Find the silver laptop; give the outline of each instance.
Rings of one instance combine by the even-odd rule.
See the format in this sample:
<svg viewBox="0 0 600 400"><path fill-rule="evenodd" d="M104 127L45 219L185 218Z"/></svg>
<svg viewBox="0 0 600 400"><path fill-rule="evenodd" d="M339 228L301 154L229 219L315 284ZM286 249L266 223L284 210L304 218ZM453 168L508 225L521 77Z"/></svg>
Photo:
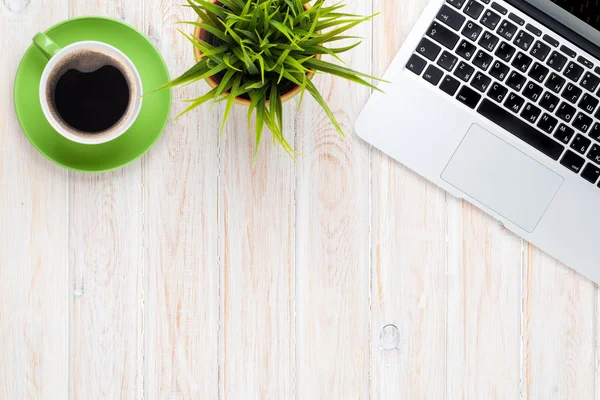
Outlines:
<svg viewBox="0 0 600 400"><path fill-rule="evenodd" d="M509 229L596 282L600 282L600 8L598 1L578 0L431 0L383 78L390 82L380 86L387 94L375 94L369 101L356 124L357 133L363 139L445 190L474 204L499 220Z"/></svg>

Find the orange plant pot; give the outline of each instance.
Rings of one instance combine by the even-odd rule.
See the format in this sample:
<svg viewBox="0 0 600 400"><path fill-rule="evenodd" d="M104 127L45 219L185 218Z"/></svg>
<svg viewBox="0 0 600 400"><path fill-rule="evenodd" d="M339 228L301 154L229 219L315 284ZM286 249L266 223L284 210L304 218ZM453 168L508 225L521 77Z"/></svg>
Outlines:
<svg viewBox="0 0 600 400"><path fill-rule="evenodd" d="M290 90L281 96L282 102L284 102L292 98L301 92L301 86L295 85L293 89ZM209 33L203 29L201 27L197 26L194 33L194 36L206 42L208 41ZM236 97L235 102L241 105L246 106L250 106L250 100L240 97ZM218 82L212 77L210 77L205 79L208 84L213 88L218 87ZM199 62L202 58L202 52L198 48L194 46L196 61ZM314 72L310 72L306 75L310 80L314 76ZM218 0L211 0L212 4L218 3ZM305 10L311 7L307 4L305 4ZM198 22L202 23L202 18L198 18ZM316 55L315 58L320 59L320 55ZM227 94L230 92L226 92L223 94ZM268 99L267 102L268 105Z"/></svg>

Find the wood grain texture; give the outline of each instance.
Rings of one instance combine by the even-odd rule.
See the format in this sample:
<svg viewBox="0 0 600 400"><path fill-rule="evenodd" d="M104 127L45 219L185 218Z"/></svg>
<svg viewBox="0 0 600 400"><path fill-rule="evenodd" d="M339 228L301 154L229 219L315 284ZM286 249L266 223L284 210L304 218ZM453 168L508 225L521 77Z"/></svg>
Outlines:
<svg viewBox="0 0 600 400"><path fill-rule="evenodd" d="M469 204L448 195L449 201L448 214L447 333L448 398L481 399L517 399L520 395L521 343L521 285L522 241L482 211Z"/></svg>
<svg viewBox="0 0 600 400"><path fill-rule="evenodd" d="M220 114L217 106L212 110L206 105L179 120L171 122L156 145L144 159L144 229L146 256L144 304L145 308L144 399L215 399L218 395L219 382L220 310L219 302L221 261L218 254L217 194L219 170L217 126ZM172 76L177 76L189 68L194 61L192 48L189 43L177 30L176 22L193 19L193 11L175 2L164 0L147 0L145 11L147 22L146 33L161 52L167 63ZM174 91L173 118L184 109L183 99L195 98L206 91L204 82Z"/></svg>
<svg viewBox="0 0 600 400"><path fill-rule="evenodd" d="M600 399L600 311L600 288L598 284L595 284L595 291L594 326L595 330L594 335L594 343L595 347L594 356L595 387L595 394L594 399L596 400Z"/></svg>
<svg viewBox="0 0 600 400"><path fill-rule="evenodd" d="M308 95L299 115L295 114L298 98L285 105L285 134L304 155L296 164L265 134L256 167L252 167L254 136L247 131L246 108L235 106L222 139L218 135L224 105L206 105L169 125L155 147L141 160L118 171L100 175L68 173L43 158L30 145L17 124L12 99L14 73L34 33L72 15L104 15L124 20L142 30L161 51L174 77L194 63L190 45L176 30L176 21L193 19L194 13L169 0L43 0L0 0L0 36L15 38L0 51L0 311L0 400L27 399L473 399L586 400L600 397L600 293L593 283L521 240L473 206L453 198L355 137L352 126L369 95L369 90L333 77L317 76L314 80L349 136L340 138L319 106ZM382 75L428 1L424 0L350 0L348 10L360 13L382 12L372 23L359 26L353 33L365 38L363 44L344 57L353 68ZM174 91L174 116L185 107L180 101L204 94L208 88L203 82Z"/></svg>
<svg viewBox="0 0 600 400"><path fill-rule="evenodd" d="M444 192L382 153L372 149L372 209L372 260L373 264L372 283L372 397L379 399L445 398L446 383L445 318L445 253L446 201ZM381 76L397 52L428 1L394 2L374 0L374 12L381 12L374 24L374 73Z"/></svg>
<svg viewBox="0 0 600 400"><path fill-rule="evenodd" d="M294 365L294 334L293 307L295 268L294 257L294 194L295 185L294 162L280 147L273 144L269 132L265 133L256 167L252 168L252 161L255 137L248 129L246 107L236 106L229 120L221 148L222 177L219 195L222 213L223 323L223 398L280 399L293 397ZM288 103L285 108L284 132L289 139L294 137L293 103Z"/></svg>
<svg viewBox="0 0 600 400"><path fill-rule="evenodd" d="M354 135L354 122L369 96L367 89L337 78L318 74L313 80L349 137L340 137L321 108L313 99L306 95L302 110L297 120L297 149L306 156L300 159L297 168L296 253L296 352L297 372L296 397L302 399L320 399L337 398L350 399L367 398L369 394L369 181L369 147ZM348 34L366 38L356 50L343 59L354 69L369 72L371 53L371 23L364 23ZM349 0L344 11L365 15L371 13L371 2Z"/></svg>
<svg viewBox="0 0 600 400"><path fill-rule="evenodd" d="M99 398L133 398L142 393L138 357L143 341L138 325L141 321L139 274L142 262L141 213L141 182L140 167L138 163L116 172L93 176L73 173L70 197L70 262L72 270L71 345L71 390L74 399Z"/></svg>
<svg viewBox="0 0 600 400"><path fill-rule="evenodd" d="M13 102L14 79L20 60L31 43L31 37L40 29L44 29L68 16L66 2L59 0L32 3L27 0L0 0L0 37L11 39L0 51L0 290L0 399L67 399L68 391L69 278L68 273L68 173L47 160L34 149L23 133L16 118Z"/></svg>
<svg viewBox="0 0 600 400"><path fill-rule="evenodd" d="M73 293L71 307L70 336L70 390L73 399L128 398L140 397L142 393L142 367L139 363L143 346L141 291L143 259L142 238L142 180L141 163L139 160L118 171L98 175L70 172L69 221L69 251ZM100 15L125 20L138 29L143 29L143 1L116 0L109 2L81 0L70 0L71 16Z"/></svg>
<svg viewBox="0 0 600 400"><path fill-rule="evenodd" d="M528 249L528 265L526 277L525 308L525 352L526 360L525 393L528 399L592 399L595 395L595 380L598 366L596 360L595 306L596 302L595 285L587 279L530 245Z"/></svg>

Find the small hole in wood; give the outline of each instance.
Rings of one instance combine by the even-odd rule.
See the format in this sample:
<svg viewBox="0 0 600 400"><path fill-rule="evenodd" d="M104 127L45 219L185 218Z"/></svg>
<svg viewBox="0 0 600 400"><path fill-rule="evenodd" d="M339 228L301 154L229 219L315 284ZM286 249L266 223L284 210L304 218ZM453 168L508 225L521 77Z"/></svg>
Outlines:
<svg viewBox="0 0 600 400"><path fill-rule="evenodd" d="M389 351L394 350L399 348L400 338L400 331L396 325L392 324L388 324L383 327L380 334L380 340L381 346L380 344L382 350Z"/></svg>
<svg viewBox="0 0 600 400"><path fill-rule="evenodd" d="M16 13L20 13L24 12L31 2L31 0L2 0L2 2L10 12Z"/></svg>

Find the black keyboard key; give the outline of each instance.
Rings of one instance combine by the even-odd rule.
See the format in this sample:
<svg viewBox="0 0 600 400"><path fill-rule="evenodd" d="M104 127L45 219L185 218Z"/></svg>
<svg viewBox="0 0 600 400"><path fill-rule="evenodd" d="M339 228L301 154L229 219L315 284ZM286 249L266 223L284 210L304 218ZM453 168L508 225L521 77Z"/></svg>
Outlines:
<svg viewBox="0 0 600 400"><path fill-rule="evenodd" d="M457 31L459 30L466 19L465 17L451 8L446 5L444 5L439 12L436 18L444 23L453 29Z"/></svg>
<svg viewBox="0 0 600 400"><path fill-rule="evenodd" d="M591 183L594 184L597 182L600 177L600 167L596 166L592 164L588 163L584 169L581 175L582 177Z"/></svg>
<svg viewBox="0 0 600 400"><path fill-rule="evenodd" d="M600 75L600 67L596 67L594 70L595 73Z"/></svg>
<svg viewBox="0 0 600 400"><path fill-rule="evenodd" d="M564 75L568 78L575 82L577 82L583 73L584 71L583 67L573 62L570 62L567 66L564 72Z"/></svg>
<svg viewBox="0 0 600 400"><path fill-rule="evenodd" d="M510 93L506 98L504 105L506 108L515 113L518 113L523 105L525 101L525 100L516 94L514 93Z"/></svg>
<svg viewBox="0 0 600 400"><path fill-rule="evenodd" d="M510 70L508 66L498 61L495 61L492 66L490 73L491 76L500 81L503 81L506 77L509 71Z"/></svg>
<svg viewBox="0 0 600 400"><path fill-rule="evenodd" d="M483 29L482 27L471 21L468 21L465 25L461 32L462 35L473 41L476 41L479 37Z"/></svg>
<svg viewBox="0 0 600 400"><path fill-rule="evenodd" d="M460 63L454 72L454 75L458 77L460 79L466 82L468 82L472 76L475 71L475 69L471 66L463 62L460 62Z"/></svg>
<svg viewBox="0 0 600 400"><path fill-rule="evenodd" d="M546 87L556 93L559 93L562 88L566 82L566 80L560 76L554 73L551 73L549 78L548 79L545 84Z"/></svg>
<svg viewBox="0 0 600 400"><path fill-rule="evenodd" d="M589 130L588 136L595 140L595 141L600 142L600 123L597 122L592 125L592 129Z"/></svg>
<svg viewBox="0 0 600 400"><path fill-rule="evenodd" d="M454 67L456 64L458 60L458 58L452 54L446 51L444 51L438 60L437 64L444 69L450 72Z"/></svg>
<svg viewBox="0 0 600 400"><path fill-rule="evenodd" d="M507 88L498 83L493 83L490 88L488 92L488 96L495 101L501 104L505 97L508 92Z"/></svg>
<svg viewBox="0 0 600 400"><path fill-rule="evenodd" d="M534 57L541 61L544 61L548 55L550 53L551 49L549 46L542 42L538 40L531 49L530 54Z"/></svg>
<svg viewBox="0 0 600 400"><path fill-rule="evenodd" d="M578 130L584 133L586 133L590 128L593 122L593 119L585 114L580 112L575 118L573 121L572 125Z"/></svg>
<svg viewBox="0 0 600 400"><path fill-rule="evenodd" d="M464 4L466 0L447 0L447 2L458 9L461 9Z"/></svg>
<svg viewBox="0 0 600 400"><path fill-rule="evenodd" d="M569 169L578 175L582 168L585 163L584 159L573 152L568 150L561 160L560 163Z"/></svg>
<svg viewBox="0 0 600 400"><path fill-rule="evenodd" d="M422 74L421 73L424 69L427 64L425 60L420 57L416 55L412 55L408 62L406 66L407 69L418 75Z"/></svg>
<svg viewBox="0 0 600 400"><path fill-rule="evenodd" d="M579 134L577 135L576 135L572 142L570 146L573 150L580 154L584 155L587 151L591 145L592 141L587 138Z"/></svg>
<svg viewBox="0 0 600 400"><path fill-rule="evenodd" d="M594 68L594 64L583 56L579 56L577 59L578 62L582 64L586 67L590 69Z"/></svg>
<svg viewBox="0 0 600 400"><path fill-rule="evenodd" d="M508 62L512 57L516 50L516 49L507 43L506 42L502 42L494 54L498 57L503 61Z"/></svg>
<svg viewBox="0 0 600 400"><path fill-rule="evenodd" d="M472 89L467 86L463 86L456 97L459 101L467 106L473 110L481 98L481 95L476 92Z"/></svg>
<svg viewBox="0 0 600 400"><path fill-rule="evenodd" d="M460 85L460 82L454 78L448 75L442 80L441 86L440 84L440 89L450 96L454 96Z"/></svg>
<svg viewBox="0 0 600 400"><path fill-rule="evenodd" d="M506 85L510 87L512 89L518 92L522 89L526 81L526 78L522 75L515 71L511 71L513 72L510 72L508 77L506 81Z"/></svg>
<svg viewBox="0 0 600 400"><path fill-rule="evenodd" d="M596 144L593 144L591 149L587 156L587 158L594 162L595 164L600 165L600 145Z"/></svg>
<svg viewBox="0 0 600 400"><path fill-rule="evenodd" d="M527 98L535 102L539 99L543 91L542 87L532 82L528 82L525 87L523 91L523 95Z"/></svg>
<svg viewBox="0 0 600 400"><path fill-rule="evenodd" d="M559 46L559 42L557 40L550 36L546 34L543 36L543 40L548 43L554 47L558 47Z"/></svg>
<svg viewBox="0 0 600 400"><path fill-rule="evenodd" d="M558 120L552 116L546 113L544 114L543 114L540 120L537 125L541 130L548 134L551 134L558 123Z"/></svg>
<svg viewBox="0 0 600 400"><path fill-rule="evenodd" d="M480 21L484 26L493 31L495 30L497 26L501 19L500 15L490 10L486 10L488 11L485 11Z"/></svg>
<svg viewBox="0 0 600 400"><path fill-rule="evenodd" d="M547 62L548 66L549 66L558 72L560 72L563 68L567 61L567 58L563 55L555 51L551 54L551 55Z"/></svg>
<svg viewBox="0 0 600 400"><path fill-rule="evenodd" d="M505 15L508 13L507 9L498 4L499 3L493 2L491 5L492 8L500 13L500 14Z"/></svg>
<svg viewBox="0 0 600 400"><path fill-rule="evenodd" d="M524 107L522 113L521 111L521 116L525 119L532 124L534 124L541 113L541 110L537 107L530 103L526 103L528 104Z"/></svg>
<svg viewBox="0 0 600 400"><path fill-rule="evenodd" d="M600 123L595 123L590 131L588 135L595 140L599 142L600 142Z"/></svg>
<svg viewBox="0 0 600 400"><path fill-rule="evenodd" d="M536 27L530 24L527 24L526 27L527 30L532 33L536 36L538 36L538 37L542 35L542 31Z"/></svg>
<svg viewBox="0 0 600 400"><path fill-rule="evenodd" d="M528 69L532 62L532 59L523 53L519 52L514 59L512 63L512 66L519 70L520 72L525 73Z"/></svg>
<svg viewBox="0 0 600 400"><path fill-rule="evenodd" d="M568 47L563 45L560 47L560 50L568 56L572 58L575 58L577 53Z"/></svg>
<svg viewBox="0 0 600 400"><path fill-rule="evenodd" d="M423 75L423 79L435 86L436 85L438 84L443 75L443 72L439 69L433 65L429 65Z"/></svg>
<svg viewBox="0 0 600 400"><path fill-rule="evenodd" d="M497 33L502 37L509 41L513 38L517 30L517 26L513 24L507 20L503 20L497 30Z"/></svg>
<svg viewBox="0 0 600 400"><path fill-rule="evenodd" d="M554 160L558 160L564 149L564 147L555 141L509 112L505 110L488 99L484 99L479 107L477 111L483 116L538 150Z"/></svg>
<svg viewBox="0 0 600 400"><path fill-rule="evenodd" d="M417 47L417 51L419 54L432 61L434 61L440 52L441 51L441 47L426 38L423 38L420 43Z"/></svg>
<svg viewBox="0 0 600 400"><path fill-rule="evenodd" d="M590 114L592 114L596 108L598 106L599 102L598 98L594 97L594 96L587 93L585 93L582 98L578 105L578 107Z"/></svg>
<svg viewBox="0 0 600 400"><path fill-rule="evenodd" d="M454 48L459 39L458 35L438 22L433 22L427 32L427 36L431 37L437 42L446 47L450 49Z"/></svg>
<svg viewBox="0 0 600 400"><path fill-rule="evenodd" d="M477 72L473 78L470 85L481 92L485 92L488 88L491 82L492 82L491 78L490 78L481 72Z"/></svg>
<svg viewBox="0 0 600 400"><path fill-rule="evenodd" d="M583 87L587 90L593 93L598 87L600 83L600 77L590 72L586 72L583 78L580 83L582 87Z"/></svg>
<svg viewBox="0 0 600 400"><path fill-rule="evenodd" d="M569 83L568 82L562 94L562 97L568 101L574 104L575 104L581 95L583 90L573 84Z"/></svg>
<svg viewBox="0 0 600 400"><path fill-rule="evenodd" d="M570 127L564 124L560 124L555 134L554 135L555 138L559 140L566 145L569 144L570 140L571 140L575 133L575 131Z"/></svg>
<svg viewBox="0 0 600 400"><path fill-rule="evenodd" d="M588 163L583 170L581 176L589 182L593 184L597 182L600 177L600 167L590 163Z"/></svg>
<svg viewBox="0 0 600 400"><path fill-rule="evenodd" d="M557 117L568 123L572 120L575 115L577 111L576 109L567 103L563 101L557 109L556 112Z"/></svg>
<svg viewBox="0 0 600 400"><path fill-rule="evenodd" d="M544 66L543 65L536 62L531 69L528 74L529 76L530 77L539 83L543 83L549 72L549 69Z"/></svg>
<svg viewBox="0 0 600 400"><path fill-rule="evenodd" d="M480 50L476 55L474 59L473 60L473 64L477 67L485 71L489 68L493 60L493 57L485 52Z"/></svg>
<svg viewBox="0 0 600 400"><path fill-rule="evenodd" d="M528 51L532 44L533 44L534 38L533 36L526 32L522 30L520 30L513 42L515 45L525 51Z"/></svg>
<svg viewBox="0 0 600 400"><path fill-rule="evenodd" d="M480 3L474 0L470 0L467 4L463 11L466 14L475 20L479 18L484 9L484 6Z"/></svg>
<svg viewBox="0 0 600 400"><path fill-rule="evenodd" d="M521 26L522 26L526 23L525 22L524 20L513 13L510 13L508 17L510 20Z"/></svg>
<svg viewBox="0 0 600 400"><path fill-rule="evenodd" d="M457 46L456 52L459 56L467 60L470 60L474 55L476 50L476 46L469 42L465 40L462 40L458 47Z"/></svg>
<svg viewBox="0 0 600 400"><path fill-rule="evenodd" d="M486 50L493 52L500 39L491 33L486 31L487 32L484 32L479 41L478 44Z"/></svg>
<svg viewBox="0 0 600 400"><path fill-rule="evenodd" d="M542 96L542 97L539 104L543 108L550 112L553 112L557 106L559 102L560 101L558 97L554 95L549 92L545 92Z"/></svg>

